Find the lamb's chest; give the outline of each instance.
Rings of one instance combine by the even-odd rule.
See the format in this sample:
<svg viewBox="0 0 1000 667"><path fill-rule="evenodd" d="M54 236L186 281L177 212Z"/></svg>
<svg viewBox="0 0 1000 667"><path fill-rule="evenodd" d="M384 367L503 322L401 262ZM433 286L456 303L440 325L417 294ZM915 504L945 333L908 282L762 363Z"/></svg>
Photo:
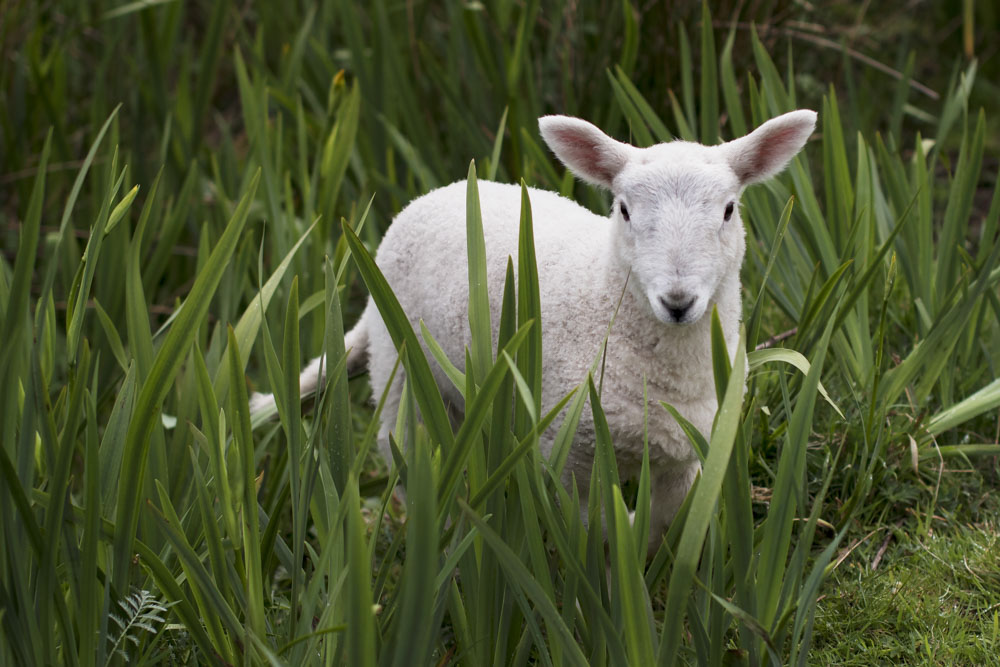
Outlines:
<svg viewBox="0 0 1000 667"><path fill-rule="evenodd" d="M605 369L602 403L618 458L623 465L637 465L641 462L644 435L648 433L651 465L655 466L693 460L695 456L687 436L675 419L663 406L664 401L669 404L708 437L716 408L714 388L702 372L680 375L668 373L645 360L625 357L611 358L610 353Z"/></svg>

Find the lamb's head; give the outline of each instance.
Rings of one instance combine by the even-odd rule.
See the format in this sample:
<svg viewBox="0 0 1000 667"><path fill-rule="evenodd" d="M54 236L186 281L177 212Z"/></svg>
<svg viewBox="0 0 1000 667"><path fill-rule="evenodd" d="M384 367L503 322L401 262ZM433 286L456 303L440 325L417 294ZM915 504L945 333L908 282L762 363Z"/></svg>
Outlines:
<svg viewBox="0 0 1000 667"><path fill-rule="evenodd" d="M745 234L739 213L739 200L745 186L768 179L782 170L802 147L815 127L816 112L801 109L770 120L746 136L714 147L679 140L642 149L614 140L586 121L564 116L546 116L539 120L542 137L560 160L581 179L610 190L614 196L611 219L617 230L617 251L620 261L630 269L630 286L647 301L655 317L667 324L688 324L698 321L709 309L727 276L737 280L745 249Z"/></svg>

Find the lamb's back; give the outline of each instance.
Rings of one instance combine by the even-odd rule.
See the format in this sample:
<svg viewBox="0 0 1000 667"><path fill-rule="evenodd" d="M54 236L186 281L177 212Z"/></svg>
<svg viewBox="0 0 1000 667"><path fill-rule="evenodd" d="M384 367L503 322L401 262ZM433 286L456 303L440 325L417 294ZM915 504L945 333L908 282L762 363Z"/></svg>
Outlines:
<svg viewBox="0 0 1000 667"><path fill-rule="evenodd" d="M610 255L610 222L558 194L529 188L543 316L543 346L546 386L544 403L555 401L579 381L602 340L617 297L602 285ZM433 191L413 201L397 215L377 251L376 260L412 323L422 321L458 368L464 367L464 350L469 341L467 313L468 285L466 224L466 181L460 181ZM516 276L521 208L521 187L480 180L479 185L494 338L498 327L508 256L512 259Z"/></svg>

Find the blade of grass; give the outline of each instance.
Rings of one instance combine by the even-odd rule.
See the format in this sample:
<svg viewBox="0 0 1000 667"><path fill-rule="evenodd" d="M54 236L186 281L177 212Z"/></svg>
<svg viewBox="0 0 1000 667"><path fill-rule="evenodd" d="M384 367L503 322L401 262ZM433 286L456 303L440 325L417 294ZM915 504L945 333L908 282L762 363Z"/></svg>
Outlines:
<svg viewBox="0 0 1000 667"><path fill-rule="evenodd" d="M462 500L457 501L463 512L482 535L486 543L497 556L498 562L506 575L509 583L522 591L534 604L539 613L546 622L550 635L556 637L565 650L564 655L570 664L585 666L590 664L581 651L570 631L565 625L553 603L525 566L522 560L506 543L503 538L499 535Z"/></svg>
<svg viewBox="0 0 1000 667"><path fill-rule="evenodd" d="M349 477L343 502L346 508L346 532L347 536L345 548L348 576L346 649L345 662L362 667L372 667L376 664L375 655L375 621L371 594L369 562L366 557L367 550L365 546L364 523L360 513L357 479L351 473Z"/></svg>
<svg viewBox="0 0 1000 667"><path fill-rule="evenodd" d="M240 353L232 326L227 328L228 344L227 362L231 377L230 408L233 424L233 444L238 450L242 468L237 474L241 473L243 497L237 500L237 507L241 510L242 518L244 571L250 632L260 638L266 637L263 580L262 582L259 523L254 450L246 386L241 369ZM292 283L296 301L290 302L289 309L294 310L298 302ZM297 349L297 337L293 346Z"/></svg>
<svg viewBox="0 0 1000 667"><path fill-rule="evenodd" d="M758 617L765 627L769 627L775 620L794 516L798 505L798 487L804 475L805 453L811 428L820 375L833 329L831 321L826 327L820 342L816 347L810 369L800 389L794 410L791 414L784 447L778 465L778 469L767 519L764 525L757 585L759 603Z"/></svg>
<svg viewBox="0 0 1000 667"><path fill-rule="evenodd" d="M65 205L60 222L56 245L52 253L52 258L59 258L69 232L69 222L84 181L95 158L100 145L107 131L116 117L121 105L115 107L102 126L94 140L79 170ZM44 303L48 298L51 292L55 278L56 271L59 265L59 261L53 261L48 265L43 281L39 303ZM36 327L40 331L42 327L42 321L38 320ZM42 313L41 308L36 313Z"/></svg>
<svg viewBox="0 0 1000 667"><path fill-rule="evenodd" d="M695 489L674 562L667 595L665 614L666 621L661 636L657 663L661 665L671 665L675 663L682 630L683 610L694 582L694 576L710 518L719 495L739 426L744 381L740 374L732 373L718 412L701 478ZM735 368L742 368L745 363L744 343L742 334L734 364Z"/></svg>
<svg viewBox="0 0 1000 667"><path fill-rule="evenodd" d="M471 353L476 376L485 377L493 363L492 330L488 289L486 253L475 161L469 167L467 179L466 210L466 232L467 240L469 292L468 313L471 336Z"/></svg>
<svg viewBox="0 0 1000 667"><path fill-rule="evenodd" d="M419 438L408 453L406 558L401 584L402 588L398 605L398 615L393 626L392 635L395 639L393 666L404 667L414 664L426 664L436 629L432 624L435 595L434 585L438 564L438 545L436 523L435 481L432 474L431 456L423 439Z"/></svg>
<svg viewBox="0 0 1000 667"><path fill-rule="evenodd" d="M171 381L177 372L207 310L213 294L220 281L243 230L260 176L255 175L203 270L199 273L179 314L156 355L149 375L142 384L134 412L136 416L129 425L126 441L118 500L119 515L117 521L113 552L113 584L120 589L124 588L128 575L128 564L138 522L140 499L140 484L143 480L150 437L162 403L171 386Z"/></svg>
<svg viewBox="0 0 1000 667"><path fill-rule="evenodd" d="M647 591L643 582L641 569L636 567L637 556L642 550L641 545L636 545L629 521L628 514L619 487L614 486L612 490L614 506L616 532L611 559L617 581L623 615L623 627L630 664L639 665L652 665L655 661L656 647L653 642L653 634L651 626L652 613Z"/></svg>
<svg viewBox="0 0 1000 667"><path fill-rule="evenodd" d="M701 54L699 109L700 115L699 119L701 143L711 145L718 143L718 72L714 34L709 6L707 1L703 1L701 16Z"/></svg>
<svg viewBox="0 0 1000 667"><path fill-rule="evenodd" d="M423 419L433 440L442 445L447 453L451 448L454 438L442 398L432 375L426 358L423 354L412 327L398 302L371 256L348 225L344 225L344 233L353 256L397 348L402 348L405 341L404 364L409 382L413 383Z"/></svg>

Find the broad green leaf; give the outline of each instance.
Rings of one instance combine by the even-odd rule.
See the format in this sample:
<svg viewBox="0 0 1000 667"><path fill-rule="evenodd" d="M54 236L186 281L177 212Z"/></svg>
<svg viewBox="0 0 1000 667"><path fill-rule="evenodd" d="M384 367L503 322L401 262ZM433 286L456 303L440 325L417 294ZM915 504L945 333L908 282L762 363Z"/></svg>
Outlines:
<svg viewBox="0 0 1000 667"><path fill-rule="evenodd" d="M925 338L917 342L908 354L898 365L887 371L880 386L878 401L891 403L902 393L906 386L916 379L920 378L916 394L917 400L923 400L951 358L951 353L976 305L987 289L995 289L1000 279L1000 271L991 272L991 267L995 267L1000 259L1000 243L993 249L980 270L980 274L969 289L956 304L940 314Z"/></svg>
<svg viewBox="0 0 1000 667"><path fill-rule="evenodd" d="M777 361L790 364L807 376L811 367L807 359L797 351L784 348L770 348L772 349L754 350L747 354L749 370L754 370L766 364ZM821 382L817 382L817 390L842 419L847 419L823 386Z"/></svg>
<svg viewBox="0 0 1000 667"><path fill-rule="evenodd" d="M520 329L530 322L534 323L528 334L528 339L517 354L517 367L526 382L534 401L533 410L529 411L515 405L514 420L515 433L520 436L529 431L534 420L531 416L541 413L542 378L542 314L531 208L527 185L521 180L521 210L518 249L517 321Z"/></svg>
<svg viewBox="0 0 1000 667"><path fill-rule="evenodd" d="M332 411L327 432L323 434L324 442L329 443L331 472L333 480L342 495L347 481L347 472L356 457L355 447L351 425L350 397L348 392L347 359L348 351L345 346L344 333L340 296L337 287L339 281L332 262L328 257L324 264L326 307L326 331L325 350L327 364L333 366L326 368L327 388L323 395L325 400L332 402ZM378 421L377 412L372 420Z"/></svg>
<svg viewBox="0 0 1000 667"><path fill-rule="evenodd" d="M477 437L499 391L504 385L511 367L506 364L497 363L493 366L471 403L466 406L465 418L456 437L453 449L446 455L438 486L440 505L445 506L458 481L463 467L470 453L470 447L477 442ZM516 353L529 336L534 323L528 321L506 343L501 351L501 356Z"/></svg>
<svg viewBox="0 0 1000 667"><path fill-rule="evenodd" d="M104 194L98 215L91 227L88 241L69 292L67 296L66 324L66 342L68 359L72 362L76 361L77 347L79 343L86 307L102 249L105 236L105 223L108 219L111 201L120 188L125 176L123 169L113 184ZM116 146L111 162L109 175L113 180L117 171L118 148Z"/></svg>
<svg viewBox="0 0 1000 667"><path fill-rule="evenodd" d="M156 484L163 513L153 508L153 514L158 520L164 534L176 553L188 581L197 596L205 602L208 610L220 620L228 632L237 637L243 635L243 626L235 612L224 599L208 571L182 531L179 519L166 491L157 480Z"/></svg>
<svg viewBox="0 0 1000 667"><path fill-rule="evenodd" d="M491 181L496 180L500 159L501 152L506 126L509 107L505 107L504 111L501 118L495 139L489 163L487 179ZM470 172L474 169L470 166Z"/></svg>
<svg viewBox="0 0 1000 667"><path fill-rule="evenodd" d="M464 373L448 358L447 354L442 347L427 328L423 320L420 320L421 337L431 355L454 386L464 397L468 398L466 387L467 379L473 375ZM472 363L467 363L466 368L472 368Z"/></svg>
<svg viewBox="0 0 1000 667"><path fill-rule="evenodd" d="M27 329L28 305L30 301L30 287L36 259L45 189L45 179L51 147L52 131L48 132L39 160L39 165L22 225L14 264L13 277L10 284L8 301L4 305L5 316L2 327L4 344L0 350L0 359L4 362L0 370L6 370L8 355L17 348L16 341Z"/></svg>
<svg viewBox="0 0 1000 667"><path fill-rule="evenodd" d="M123 372L128 372L129 361L126 355L123 343L115 326L110 317L95 297L94 306L101 326L104 331L113 356Z"/></svg>
<svg viewBox="0 0 1000 667"><path fill-rule="evenodd" d="M1000 405L1000 379L997 379L963 400L933 415L925 421L924 427L929 435L933 436L955 427Z"/></svg>
<svg viewBox="0 0 1000 667"><path fill-rule="evenodd" d="M139 185L135 185L119 202L111 212L108 218L107 223L103 231L105 235L110 233L126 214L139 191Z"/></svg>
<svg viewBox="0 0 1000 667"><path fill-rule="evenodd" d="M614 486L612 490L614 503L613 510L615 514L615 529L614 550L611 556L623 613L623 624L625 640L631 665L654 665L656 648L653 642L652 622L652 611L640 569L635 566L637 554L643 551L645 545L635 545L629 521L629 517L619 487Z"/></svg>
<svg viewBox="0 0 1000 667"><path fill-rule="evenodd" d="M136 389L136 370L134 360L128 368L124 379L116 397L100 444L99 453L101 504L103 516L114 519L116 508L114 504L116 492L119 486L119 477L126 444L126 438L129 425L133 418Z"/></svg>
<svg viewBox="0 0 1000 667"><path fill-rule="evenodd" d="M629 143L641 147L652 146L655 142L641 114L618 79L609 71L607 75L616 99L629 124Z"/></svg>
<svg viewBox="0 0 1000 667"><path fill-rule="evenodd" d="M402 577L398 616L392 628L395 647L393 664L402 667L415 664L425 664L430 657L431 646L438 629L433 624L434 581L438 571L438 551L436 523L435 483L430 454L423 439L419 438L408 453L406 559Z"/></svg>
<svg viewBox="0 0 1000 667"><path fill-rule="evenodd" d="M978 187L985 141L986 123L984 110L979 111L975 128L971 134L965 132L953 180L948 191L947 204L939 233L935 282L937 287L937 306L939 310L945 305L943 300L954 284L958 256L955 250L956 246L964 245L973 204L973 199Z"/></svg>
<svg viewBox="0 0 1000 667"><path fill-rule="evenodd" d="M766 267L760 279L760 286L748 320L748 343L751 348L756 348L759 340L759 335L764 303L764 294L773 269L777 260L791 217L794 199L790 198L786 204L778 221L769 252Z"/></svg>
<svg viewBox="0 0 1000 667"><path fill-rule="evenodd" d="M298 275L292 279L285 311L282 352L282 375L279 380L283 385L286 411L280 417L288 448L288 464L292 510L292 547L295 566L291 573L291 626L295 627L299 608L299 590L301 585L302 569L298 566L303 557L308 506L303 495L302 467L303 461L303 447L301 422L299 373L300 357L298 303ZM254 455L253 441L248 431L243 437L249 438L243 448L244 457L248 457L251 464L250 474L244 482L252 486L256 473L252 466ZM230 368L231 380L236 391L237 408L242 408L241 394L245 396L245 384L239 381L238 368ZM232 354L236 345L234 334L229 343L230 357L240 361ZM247 502L253 501L255 510L256 499L248 497Z"/></svg>
<svg viewBox="0 0 1000 667"><path fill-rule="evenodd" d="M693 491L693 497L677 550L668 588L665 613L666 621L660 641L657 663L661 665L671 665L675 663L682 630L683 612L694 583L695 573L705 537L729 462L740 421L744 382L741 374L731 372L710 441L708 454L699 483ZM743 336L741 336L733 366L739 369L746 364Z"/></svg>
<svg viewBox="0 0 1000 667"><path fill-rule="evenodd" d="M701 54L699 108L700 141L706 145L713 145L718 143L718 72L713 28L711 15L707 1L703 1L701 17Z"/></svg>
<svg viewBox="0 0 1000 667"><path fill-rule="evenodd" d="M260 637L265 637L266 629L260 546L258 504L255 480L256 476L254 445L250 423L248 399L240 361L240 353L233 328L228 326L227 365L231 376L230 411L233 424L233 444L237 448L242 468L236 475L241 477L242 498L237 498L237 506L240 510L243 535L243 559L245 567L244 578L250 631Z"/></svg>
<svg viewBox="0 0 1000 667"><path fill-rule="evenodd" d="M640 115L642 119L650 128L657 142L667 142L674 138L648 101L645 99L620 66L615 66L614 71L614 78L621 90L626 96L630 104Z"/></svg>
<svg viewBox="0 0 1000 667"><path fill-rule="evenodd" d="M919 453L919 461L929 460L936 461L942 458L956 457L966 459L977 456L985 456L990 457L1000 455L1000 445L986 443L982 444L973 444L934 446L927 446L921 449Z"/></svg>
<svg viewBox="0 0 1000 667"><path fill-rule="evenodd" d="M366 554L363 520L360 513L357 480L352 473L349 477L343 502L347 509L346 538L346 550L348 573L346 651L345 662L362 667L374 667L375 663L375 621L370 582L370 569Z"/></svg>
<svg viewBox="0 0 1000 667"><path fill-rule="evenodd" d="M423 419L433 440L443 446L446 452L451 449L454 438L444 404L425 356L422 352L412 327L395 296L371 256L351 228L344 224L344 232L354 258L398 350L405 349L404 364L409 382L413 384Z"/></svg>
<svg viewBox="0 0 1000 667"><path fill-rule="evenodd" d="M468 313L471 336L471 353L476 375L483 377L493 364L492 330L487 275L487 251L485 245L475 162L469 165L467 180L466 207L466 226L469 292Z"/></svg>
<svg viewBox="0 0 1000 667"><path fill-rule="evenodd" d="M6 449L7 443L13 442L17 420L14 416L17 410L18 394L16 378L22 375L18 365L23 363L24 347L29 344L32 330L32 321L29 306L40 231L45 189L45 180L52 139L51 129L47 135L39 160L39 167L31 192L26 213L23 219L13 271L6 302L2 304L3 314L0 330L4 343L0 347L0 376L8 379L0 385L0 434L3 447L8 454L12 453L12 449Z"/></svg>

